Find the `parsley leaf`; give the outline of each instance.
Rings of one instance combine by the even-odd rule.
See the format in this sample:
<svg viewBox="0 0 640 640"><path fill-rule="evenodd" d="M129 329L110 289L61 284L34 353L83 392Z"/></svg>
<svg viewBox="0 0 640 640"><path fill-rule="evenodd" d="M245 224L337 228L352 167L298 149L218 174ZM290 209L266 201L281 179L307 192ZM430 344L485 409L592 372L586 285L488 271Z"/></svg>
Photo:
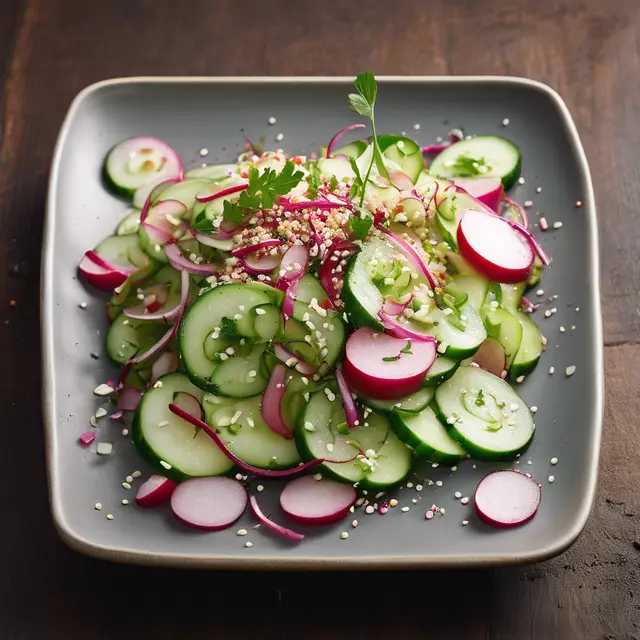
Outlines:
<svg viewBox="0 0 640 640"><path fill-rule="evenodd" d="M220 328L220 334L222 338L233 340L239 337L238 331L237 330L236 321L227 317L223 317L221 321Z"/></svg>
<svg viewBox="0 0 640 640"><path fill-rule="evenodd" d="M384 357L381 359L385 362L394 362L398 360L399 360L399 356L387 356L389 357Z"/></svg>
<svg viewBox="0 0 640 640"><path fill-rule="evenodd" d="M318 168L316 162L309 164L309 174L307 178L308 186L307 198L313 200L317 197L318 191L322 183L321 178L321 174Z"/></svg>
<svg viewBox="0 0 640 640"><path fill-rule="evenodd" d="M358 211L359 215L351 215L348 224L349 230L351 235L360 240L365 241L373 223L373 219L369 212L364 209L359 209Z"/></svg>
<svg viewBox="0 0 640 640"><path fill-rule="evenodd" d="M338 178L334 175L333 175L329 183L329 190L334 193L339 183Z"/></svg>
<svg viewBox="0 0 640 640"><path fill-rule="evenodd" d="M353 170L356 175L356 177L353 181L349 194L349 197L352 201L359 192L363 185L362 178L357 164L355 159L350 157L349 161Z"/></svg>
<svg viewBox="0 0 640 640"><path fill-rule="evenodd" d="M244 214L242 208L236 204L234 204L227 200L223 201L223 218L228 221L239 226L243 223Z"/></svg>
<svg viewBox="0 0 640 640"><path fill-rule="evenodd" d="M401 359L403 354L409 355L413 355L413 352L411 350L411 340L408 340L407 344L400 351L396 356L390 356L381 358L385 362L393 362Z"/></svg>
<svg viewBox="0 0 640 640"><path fill-rule="evenodd" d="M404 354L413 355L412 351L411 350L411 340L408 340L407 344L400 351L400 353Z"/></svg>
<svg viewBox="0 0 640 640"><path fill-rule="evenodd" d="M490 171L492 167L487 164L485 158L477 158L461 155L456 158L456 160L452 167L459 177L471 177L483 175Z"/></svg>

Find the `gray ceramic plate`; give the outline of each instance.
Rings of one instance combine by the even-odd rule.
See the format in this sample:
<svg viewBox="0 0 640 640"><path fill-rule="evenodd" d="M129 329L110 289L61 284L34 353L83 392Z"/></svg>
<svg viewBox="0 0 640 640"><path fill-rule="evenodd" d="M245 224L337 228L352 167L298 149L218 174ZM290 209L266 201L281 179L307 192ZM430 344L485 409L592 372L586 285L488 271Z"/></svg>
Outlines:
<svg viewBox="0 0 640 640"><path fill-rule="evenodd" d="M113 230L126 206L101 185L101 166L108 148L124 138L144 134L161 137L174 147L190 167L202 162L198 150L209 148L208 162L232 160L242 148L242 128L255 139L264 135L267 148L283 147L288 153L318 151L338 129L356 120L345 104L352 79L302 78L138 78L101 82L83 91L72 104L59 137L51 174L43 265L44 414L51 502L54 521L63 539L77 550L101 558L137 563L226 568L307 569L391 568L493 565L541 560L561 552L576 539L588 518L595 487L603 408L602 333L599 302L597 233L593 191L585 156L572 119L559 96L543 84L515 78L426 78L381 78L377 115L379 132L408 132L424 145L458 125L470 133L507 134L523 151L525 184L514 189L517 200L533 200L532 223L541 210L550 222L562 221L563 228L538 235L554 260L541 286L558 312L548 319L535 314L550 342L539 366L519 389L530 405L538 405L536 438L517 466L543 483L543 502L534 520L519 529L495 530L479 522L471 507L453 498L456 491L471 497L479 480L497 465L467 461L457 471L428 465L418 469L414 484L425 484L423 491L405 487L395 492L400 504L385 516L358 511L359 528L353 530L350 521L309 532L302 544L293 545L261 529L250 529L256 523L248 513L232 529L215 533L196 533L177 524L166 507L147 511L120 502L125 498L133 502L135 491L122 488L126 475L139 468L145 477L150 471L116 423L101 420L98 439L114 442L114 454L102 458L76 444L100 403L91 391L115 373L102 348L107 327L103 298L76 278L76 267L84 251ZM280 486L270 484L260 496L266 511L287 525L276 504ZM446 514L425 522L425 511L434 503L446 509ZM570 379L563 373L570 364L578 368ZM240 526L251 531L244 539L235 534ZM275 127L266 124L270 115L278 118ZM342 530L351 532L347 541L339 538ZM93 510L96 502L104 504L102 511ZM277 133L285 134L282 142L274 141ZM554 456L560 460L554 468L549 461Z"/></svg>

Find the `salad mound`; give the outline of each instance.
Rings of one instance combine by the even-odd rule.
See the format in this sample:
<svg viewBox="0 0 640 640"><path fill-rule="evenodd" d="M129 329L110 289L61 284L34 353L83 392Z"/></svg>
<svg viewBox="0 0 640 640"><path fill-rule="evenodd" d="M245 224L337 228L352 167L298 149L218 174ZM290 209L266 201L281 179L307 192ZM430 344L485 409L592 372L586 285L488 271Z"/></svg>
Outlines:
<svg viewBox="0 0 640 640"><path fill-rule="evenodd" d="M524 209L504 195L520 175L521 153L512 142L495 135L466 136L454 131L448 144L421 147L405 135L377 134L374 120L378 86L371 72L357 77L349 106L371 123L372 135L339 147L343 135L363 135L364 123L353 124L334 135L321 158L249 149L234 163L202 166L184 173L179 155L164 142L148 136L126 140L111 149L104 164L108 182L116 192L132 198L133 205L112 235L84 254L78 269L88 283L112 292L107 308L110 324L106 340L107 355L122 368L117 382L101 385L100 395L109 395L118 405L117 419L133 411L132 436L139 453L159 472L144 485L138 504L151 507L169 499L176 517L192 526L212 530L233 524L249 504L260 521L274 531L297 541L305 537L270 521L261 511L256 498L225 476L235 467L246 477L285 477L322 472L323 483L294 479L283 493L283 510L301 523L327 523L346 516L361 490L387 491L403 482L417 459L453 465L470 456L482 460L512 460L528 447L534 435L533 415L509 382L521 382L536 367L544 340L530 314L524 290L537 283L549 259L530 231Z"/></svg>

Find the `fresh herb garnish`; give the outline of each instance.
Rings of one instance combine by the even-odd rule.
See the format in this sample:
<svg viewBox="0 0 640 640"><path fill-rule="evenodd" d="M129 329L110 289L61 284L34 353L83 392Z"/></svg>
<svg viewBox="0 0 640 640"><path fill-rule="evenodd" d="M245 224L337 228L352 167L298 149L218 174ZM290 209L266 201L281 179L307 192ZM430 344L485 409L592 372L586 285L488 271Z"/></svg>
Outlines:
<svg viewBox="0 0 640 640"><path fill-rule="evenodd" d="M352 169L356 175L356 178L354 179L350 189L349 197L353 201L363 187L363 183L359 168L357 164L355 159L350 157L349 159Z"/></svg>
<svg viewBox="0 0 640 640"><path fill-rule="evenodd" d="M400 353L409 355L413 355L412 351L411 350L411 340L409 340L405 346L400 351Z"/></svg>
<svg viewBox="0 0 640 640"><path fill-rule="evenodd" d="M349 219L348 226L350 234L357 239L364 241L367 237L373 223L373 219L370 213L366 209L355 206L358 215L352 215Z"/></svg>
<svg viewBox="0 0 640 640"><path fill-rule="evenodd" d="M346 422L341 422L336 426L336 430L339 434L344 435L349 435L350 431L348 426Z"/></svg>
<svg viewBox="0 0 640 640"><path fill-rule="evenodd" d="M411 350L411 340L409 340L405 346L400 351L396 356L390 356L381 358L385 362L393 362L401 359L403 354L409 355L413 355L413 352Z"/></svg>
<svg viewBox="0 0 640 640"><path fill-rule="evenodd" d="M482 390L479 390L477 395L476 397L475 404L478 406L484 406L485 404L484 395Z"/></svg>
<svg viewBox="0 0 640 640"><path fill-rule="evenodd" d="M318 165L314 162L308 164L309 174L307 177L308 189L307 193L307 197L311 200L313 200L317 197L319 189L322 185L321 173L317 166Z"/></svg>
<svg viewBox="0 0 640 640"><path fill-rule="evenodd" d="M462 155L457 157L452 167L459 177L472 177L486 174L491 170L491 166L487 164L485 158L476 158Z"/></svg>
<svg viewBox="0 0 640 640"><path fill-rule="evenodd" d="M220 324L220 336L225 339L230 340L234 340L240 337L237 328L236 321L227 317L223 317Z"/></svg>
<svg viewBox="0 0 640 640"><path fill-rule="evenodd" d="M389 175L382 158L382 154L378 143L375 125L375 115L374 110L378 87L374 74L371 72L366 72L358 75L354 84L358 94L353 93L348 96L350 108L365 117L371 120L373 135L372 139L373 151L373 156L364 179L360 199L360 206L363 206L366 185L374 163L376 164L379 174L389 179Z"/></svg>
<svg viewBox="0 0 640 640"><path fill-rule="evenodd" d="M329 190L334 193L339 183L338 178L334 175L333 175L330 180L329 185Z"/></svg>

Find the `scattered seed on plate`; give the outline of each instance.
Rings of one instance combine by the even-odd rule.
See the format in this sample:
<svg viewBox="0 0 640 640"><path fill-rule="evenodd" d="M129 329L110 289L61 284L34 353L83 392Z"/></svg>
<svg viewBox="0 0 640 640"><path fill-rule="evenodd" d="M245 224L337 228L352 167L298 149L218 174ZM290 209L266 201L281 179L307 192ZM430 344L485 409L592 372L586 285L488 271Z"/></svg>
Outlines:
<svg viewBox="0 0 640 640"><path fill-rule="evenodd" d="M97 502L94 506L94 509L98 511L102 510L103 506L101 503Z"/></svg>
<svg viewBox="0 0 640 640"><path fill-rule="evenodd" d="M347 539L349 537L349 533L345 531L343 531L342 533L341 531L340 538L343 540Z"/></svg>
<svg viewBox="0 0 640 640"><path fill-rule="evenodd" d="M128 483L132 483L134 480L133 476L131 475L130 475L126 477L126 482Z"/></svg>
<svg viewBox="0 0 640 640"><path fill-rule="evenodd" d="M453 472L457 471L458 467L457 466L453 466L452 468L451 466L451 471Z"/></svg>
<svg viewBox="0 0 640 640"><path fill-rule="evenodd" d="M439 463L435 462L433 463L432 464L432 468L437 468L439 465Z"/></svg>
<svg viewBox="0 0 640 640"><path fill-rule="evenodd" d="M521 185L525 184L525 178L521 176L518 179L518 183Z"/></svg>
<svg viewBox="0 0 640 640"><path fill-rule="evenodd" d="M122 431L122 435L126 437L129 433L129 430L127 428L123 428Z"/></svg>
<svg viewBox="0 0 640 640"><path fill-rule="evenodd" d="M389 506L392 507L396 507L398 503L397 499L393 498L389 501Z"/></svg>
<svg viewBox="0 0 640 640"><path fill-rule="evenodd" d="M372 505L368 505L365 509L365 513L368 515L369 515L373 514L375 510L373 506Z"/></svg>
<svg viewBox="0 0 640 640"><path fill-rule="evenodd" d="M509 125L510 121L509 118L504 118L502 121L502 125L505 127Z"/></svg>
<svg viewBox="0 0 640 640"><path fill-rule="evenodd" d="M524 382L525 378L525 376L523 375L516 377L516 382L520 384Z"/></svg>
<svg viewBox="0 0 640 640"><path fill-rule="evenodd" d="M278 142L283 140L284 136L282 133L278 133L275 138L276 142L277 140Z"/></svg>
<svg viewBox="0 0 640 640"><path fill-rule="evenodd" d="M271 125L275 125L277 121L275 117L272 116L268 118L268 124Z"/></svg>
<svg viewBox="0 0 640 640"><path fill-rule="evenodd" d="M132 478L137 478L141 477L142 474L141 471L137 470L130 474L134 477Z"/></svg>
<svg viewBox="0 0 640 640"><path fill-rule="evenodd" d="M542 191L542 187L537 187L536 189L536 193L541 193Z"/></svg>
<svg viewBox="0 0 640 640"><path fill-rule="evenodd" d="M578 200L575 204L575 207L578 208L582 207L583 205L582 201Z"/></svg>
<svg viewBox="0 0 640 640"><path fill-rule="evenodd" d="M406 485L407 488L413 488L413 486L414 486L412 482L407 482Z"/></svg>
<svg viewBox="0 0 640 640"><path fill-rule="evenodd" d="M127 482L123 482L122 485L124 489L129 490L132 488L131 484L130 484Z"/></svg>
<svg viewBox="0 0 640 640"><path fill-rule="evenodd" d="M423 490L423 485L421 484L417 484L415 487L416 491L419 492Z"/></svg>
<svg viewBox="0 0 640 640"><path fill-rule="evenodd" d="M552 475L551 474L548 478L548 481L549 483L553 483L555 479L556 478Z"/></svg>
<svg viewBox="0 0 640 640"><path fill-rule="evenodd" d="M404 507L403 508L402 506L401 511L404 513L408 512L410 509L410 507L406 506Z"/></svg>
<svg viewBox="0 0 640 640"><path fill-rule="evenodd" d="M115 519L113 518L115 517L111 514L107 514L106 519L111 520Z"/></svg>
<svg viewBox="0 0 640 640"><path fill-rule="evenodd" d="M355 528L357 527L359 523L358 524L358 520L353 520L352 523L352 527Z"/></svg>
<svg viewBox="0 0 640 640"><path fill-rule="evenodd" d="M549 374L552 375L553 375L555 371L555 367L553 366L552 365L549 369Z"/></svg>
<svg viewBox="0 0 640 640"><path fill-rule="evenodd" d="M208 149L203 147L199 151L199 155L202 157L204 157L208 155L209 154L209 150Z"/></svg>
<svg viewBox="0 0 640 640"><path fill-rule="evenodd" d="M244 546L247 548L249 548L253 547L253 543L251 541L247 541Z"/></svg>
<svg viewBox="0 0 640 640"><path fill-rule="evenodd" d="M454 494L455 499L459 499L462 498L462 493L458 491L457 490Z"/></svg>
<svg viewBox="0 0 640 640"><path fill-rule="evenodd" d="M115 391L115 389L109 385L103 383L97 386L94 390L94 394L100 396L105 396L113 394Z"/></svg>
<svg viewBox="0 0 640 640"><path fill-rule="evenodd" d="M576 366L574 365L570 365L565 369L565 373L567 377L568 377L572 376L575 372L576 370Z"/></svg>
<svg viewBox="0 0 640 640"><path fill-rule="evenodd" d="M562 222L558 221L556 222L554 222L553 227L554 229L558 229L562 228L563 224Z"/></svg>
<svg viewBox="0 0 640 640"><path fill-rule="evenodd" d="M552 457L550 460L550 464L552 465L556 465L558 462L558 458L556 457Z"/></svg>
<svg viewBox="0 0 640 640"><path fill-rule="evenodd" d="M443 482L441 480L439 480L435 482L438 487L442 487L443 486Z"/></svg>
<svg viewBox="0 0 640 640"><path fill-rule="evenodd" d="M463 520L462 523L463 526L465 526L469 524L469 521L467 520Z"/></svg>
<svg viewBox="0 0 640 640"><path fill-rule="evenodd" d="M239 536L243 536L247 535L248 531L246 529L242 528L240 529L238 529L236 533Z"/></svg>
<svg viewBox="0 0 640 640"><path fill-rule="evenodd" d="M170 464L163 460L161 460L160 463L165 469L169 470L173 467Z"/></svg>
<svg viewBox="0 0 640 640"><path fill-rule="evenodd" d="M538 409L537 406L534 405L530 407L530 410L532 414L537 412Z"/></svg>
<svg viewBox="0 0 640 640"><path fill-rule="evenodd" d="M463 497L460 501L461 504L466 505L469 503L469 498L467 497Z"/></svg>
<svg viewBox="0 0 640 640"><path fill-rule="evenodd" d="M564 326L560 326L559 329L560 332L563 333L566 331L566 330Z"/></svg>
<svg viewBox="0 0 640 640"><path fill-rule="evenodd" d="M126 506L127 505L129 504L129 500L125 499L123 499L122 502L122 504Z"/></svg>

